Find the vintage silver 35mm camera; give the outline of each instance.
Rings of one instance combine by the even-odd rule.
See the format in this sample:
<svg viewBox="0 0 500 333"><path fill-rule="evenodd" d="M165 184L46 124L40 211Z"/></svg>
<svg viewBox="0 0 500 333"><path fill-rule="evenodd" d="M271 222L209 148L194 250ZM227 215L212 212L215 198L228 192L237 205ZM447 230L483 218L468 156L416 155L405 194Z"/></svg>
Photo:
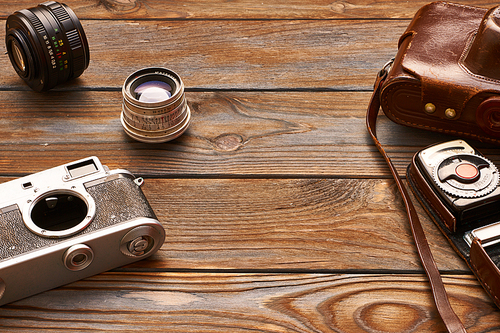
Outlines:
<svg viewBox="0 0 500 333"><path fill-rule="evenodd" d="M156 252L164 242L165 233L143 193L140 187L143 181L125 170L109 170L94 156L53 168L15 180L0 184L0 305L4 304L142 259Z"/></svg>

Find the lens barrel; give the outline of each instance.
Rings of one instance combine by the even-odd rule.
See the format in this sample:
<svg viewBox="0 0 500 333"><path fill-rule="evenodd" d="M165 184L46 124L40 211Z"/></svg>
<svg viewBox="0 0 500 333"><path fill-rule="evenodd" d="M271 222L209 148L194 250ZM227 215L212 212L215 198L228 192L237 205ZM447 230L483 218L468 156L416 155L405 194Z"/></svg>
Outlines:
<svg viewBox="0 0 500 333"><path fill-rule="evenodd" d="M184 85L180 77L173 71L163 68L145 68L130 75L125 81L122 89L123 99L121 118L122 125L126 133L131 137L139 141L149 143L159 143L168 141L179 137L188 128L191 118L191 113L184 94Z"/></svg>
<svg viewBox="0 0 500 333"><path fill-rule="evenodd" d="M38 92L48 90L56 86L81 75L89 64L89 46L83 29L80 22L72 10L64 4L53 1L49 1L32 8L18 11L8 17L6 24L6 47L11 62L18 75L34 90Z"/></svg>

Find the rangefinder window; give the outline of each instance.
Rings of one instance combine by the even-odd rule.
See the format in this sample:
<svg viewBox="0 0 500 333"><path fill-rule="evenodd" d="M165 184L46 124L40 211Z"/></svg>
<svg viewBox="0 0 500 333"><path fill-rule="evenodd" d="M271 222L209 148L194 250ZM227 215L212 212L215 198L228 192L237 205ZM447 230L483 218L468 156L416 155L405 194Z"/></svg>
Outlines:
<svg viewBox="0 0 500 333"><path fill-rule="evenodd" d="M74 227L84 220L87 215L88 207L84 200L74 195L63 193L58 194L54 194L43 197L34 205L31 214L31 219L36 226L44 230L53 231L63 231Z"/></svg>
<svg viewBox="0 0 500 333"><path fill-rule="evenodd" d="M69 173L72 178L76 178L82 176L98 171L97 167L92 159L75 164L67 166L67 169Z"/></svg>

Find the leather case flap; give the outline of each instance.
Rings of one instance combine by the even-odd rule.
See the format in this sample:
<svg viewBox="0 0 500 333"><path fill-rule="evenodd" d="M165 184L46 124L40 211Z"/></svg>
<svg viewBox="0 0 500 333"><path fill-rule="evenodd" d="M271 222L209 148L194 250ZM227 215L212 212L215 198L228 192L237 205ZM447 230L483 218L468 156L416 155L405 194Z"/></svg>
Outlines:
<svg viewBox="0 0 500 333"><path fill-rule="evenodd" d="M470 265L472 269L485 289L490 294L496 305L500 307L500 271L496 264L493 261L484 248L479 240L475 239L471 244L470 257Z"/></svg>
<svg viewBox="0 0 500 333"><path fill-rule="evenodd" d="M455 110L456 114L455 118L460 117L465 105L478 91L478 86L482 86L481 90L498 89L496 85L484 80L474 77L463 64L463 59L473 38L479 27L483 18L487 11L484 9L441 2L436 2L423 7L416 15L404 35L411 35L411 41L402 60L402 65L404 69L419 78L421 83L421 105L431 102L441 111L432 115L443 118L450 118L445 115L444 110L451 109Z"/></svg>

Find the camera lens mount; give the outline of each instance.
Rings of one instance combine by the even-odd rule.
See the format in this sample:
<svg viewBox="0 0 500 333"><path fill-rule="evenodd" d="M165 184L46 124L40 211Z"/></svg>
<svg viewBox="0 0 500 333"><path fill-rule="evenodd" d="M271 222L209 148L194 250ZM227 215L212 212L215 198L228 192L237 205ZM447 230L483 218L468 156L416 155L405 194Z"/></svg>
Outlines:
<svg viewBox="0 0 500 333"><path fill-rule="evenodd" d="M179 75L169 69L161 68L145 68L130 75L125 81L122 89L123 99L121 118L122 125L126 133L131 137L139 141L149 143L156 143L165 142L179 137L188 128L191 118L191 113L184 94L184 85Z"/></svg>
<svg viewBox="0 0 500 333"><path fill-rule="evenodd" d="M63 188L48 190L38 194L35 190L35 195L34 199L28 201L24 208L22 213L24 223L30 231L42 237L49 238L62 238L71 236L85 229L92 221L95 215L96 207L94 199L83 189L79 190L74 187L70 189Z"/></svg>
<svg viewBox="0 0 500 333"><path fill-rule="evenodd" d="M45 91L76 77L80 76L89 64L89 46L84 32L80 22L72 10L66 5L53 1L47 1L33 8L20 10L9 16L6 23L6 35L5 39L8 55L13 66L18 75L35 91Z"/></svg>

